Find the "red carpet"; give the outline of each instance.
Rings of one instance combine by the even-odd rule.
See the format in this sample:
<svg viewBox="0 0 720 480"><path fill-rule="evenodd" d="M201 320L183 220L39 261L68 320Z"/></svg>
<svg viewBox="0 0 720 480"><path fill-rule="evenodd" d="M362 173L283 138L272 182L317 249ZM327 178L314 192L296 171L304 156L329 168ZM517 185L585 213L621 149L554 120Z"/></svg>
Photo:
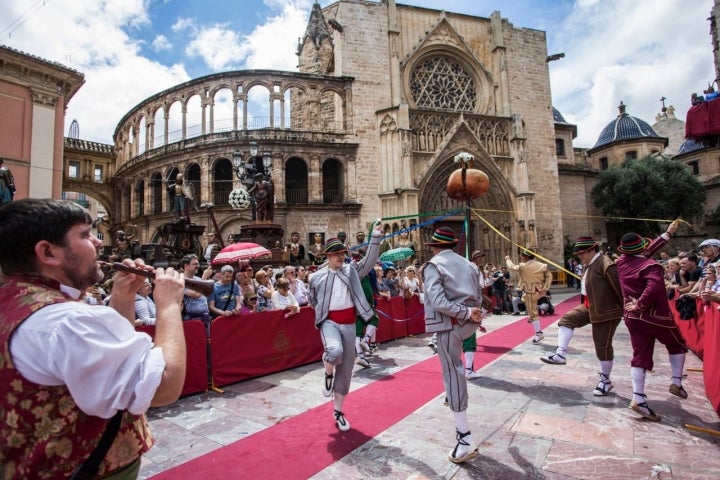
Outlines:
<svg viewBox="0 0 720 480"><path fill-rule="evenodd" d="M157 475L153 479L193 479L262 478L305 479L322 470L412 413L443 392L441 368L436 355L350 393L345 403L345 413L352 427L349 432L339 432L332 421L333 405L331 401L257 433ZM532 329L523 316L517 321L479 337L475 363L477 369L481 368L531 337ZM577 305L577 300L572 298L557 305L555 315L541 318L542 329L558 320L560 315ZM363 415L365 404L373 404L373 415ZM318 395L320 395L320 380L318 380ZM280 459L277 452L282 452Z"/></svg>

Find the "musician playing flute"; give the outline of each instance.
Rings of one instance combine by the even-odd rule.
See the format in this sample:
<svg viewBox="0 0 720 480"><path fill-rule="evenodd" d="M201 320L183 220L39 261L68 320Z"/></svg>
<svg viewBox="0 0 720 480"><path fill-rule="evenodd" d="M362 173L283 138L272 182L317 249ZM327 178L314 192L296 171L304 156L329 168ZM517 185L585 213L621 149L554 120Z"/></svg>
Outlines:
<svg viewBox="0 0 720 480"><path fill-rule="evenodd" d="M6 279L0 290L0 354L4 360L0 364L0 418L0 456L6 478L67 478L79 470L90 477L117 475L123 478L135 478L140 467L140 456L153 445L154 440L148 429L145 413L149 407L170 404L179 397L185 377L186 351L181 316L181 304L184 288L183 275L171 268L154 270L157 319L155 340L133 328L135 294L145 280L144 276L122 271L117 273L109 306L97 306L78 301L85 288L99 282L103 275L95 255L101 243L92 232L92 219L88 211L73 202L47 199L22 199L0 208L0 267ZM140 260L125 259L123 264L152 271Z"/></svg>

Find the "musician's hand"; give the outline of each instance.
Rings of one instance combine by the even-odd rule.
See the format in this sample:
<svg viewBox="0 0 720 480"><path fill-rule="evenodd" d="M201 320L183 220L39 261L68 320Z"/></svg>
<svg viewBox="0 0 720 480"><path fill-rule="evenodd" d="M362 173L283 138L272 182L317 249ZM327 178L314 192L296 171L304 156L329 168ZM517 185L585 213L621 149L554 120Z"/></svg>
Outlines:
<svg viewBox="0 0 720 480"><path fill-rule="evenodd" d="M132 296L133 298L145 281L146 277L141 275L118 270L114 277L113 290L112 292L113 296L124 297ZM125 259L121 263L126 266L150 272L154 272L152 266L145 265L143 259L134 259L136 260Z"/></svg>
<svg viewBox="0 0 720 480"><path fill-rule="evenodd" d="M165 308L172 305L181 305L182 303L185 285L184 284L184 275L172 268L165 269L159 268L155 270L155 285L153 298L158 309Z"/></svg>

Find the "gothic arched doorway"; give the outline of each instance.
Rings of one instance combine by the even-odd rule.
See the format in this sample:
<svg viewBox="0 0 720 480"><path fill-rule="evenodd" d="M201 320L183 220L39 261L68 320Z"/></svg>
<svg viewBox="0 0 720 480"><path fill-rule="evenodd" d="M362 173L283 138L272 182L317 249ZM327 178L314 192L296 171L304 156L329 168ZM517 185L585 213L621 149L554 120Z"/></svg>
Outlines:
<svg viewBox="0 0 720 480"><path fill-rule="evenodd" d="M460 166L453 161L453 155L438 160L435 166L420 184L420 212L461 211L456 215L447 217L421 229L419 249L423 260L429 259L431 255L430 250L425 245L432 235L435 229L441 226L447 226L453 229L459 238L463 237L466 207L465 203L448 198L446 188L448 179L451 173ZM470 202L470 208L475 210L493 226L509 238L513 238L515 218L512 196L512 188L496 166L487 164L492 161L476 156L471 168L478 168L488 175L490 182L490 189L487 194ZM507 241L492 231L478 216L471 212L469 218L470 222L468 236L468 253L478 249L486 254L485 261L497 265L504 264L504 256L511 253L512 245ZM465 249L462 245L458 253L465 255ZM420 218L422 223L433 217Z"/></svg>

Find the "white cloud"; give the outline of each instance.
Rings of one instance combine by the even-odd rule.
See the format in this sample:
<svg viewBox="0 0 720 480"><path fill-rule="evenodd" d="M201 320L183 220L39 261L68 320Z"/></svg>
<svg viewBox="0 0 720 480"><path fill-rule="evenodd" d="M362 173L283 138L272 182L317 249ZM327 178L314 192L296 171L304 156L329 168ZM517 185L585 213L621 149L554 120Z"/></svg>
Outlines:
<svg viewBox="0 0 720 480"><path fill-rule="evenodd" d="M189 76L182 65L162 65L139 55L141 42L128 36L125 30L130 22L130 32L149 21L142 0L107 0L102 2L47 2L4 42L8 46L45 59L58 62L85 75L86 82L70 101L67 109L65 132L74 118L79 121L81 138L104 143L112 143L112 136L118 122L132 107L145 98L171 86L188 80ZM11 2L0 2L0 18L19 18L36 0L19 0Z"/></svg>
<svg viewBox="0 0 720 480"><path fill-rule="evenodd" d="M553 45L548 48L553 52L565 52L565 58L550 64L553 103L568 121L578 125L578 137L575 146L593 147L603 127L618 114L617 107L621 100L628 106L627 113L653 124L662 106L659 100L662 96L667 97L666 104L675 106L677 117L683 121L690 104L690 93L700 91L715 78L707 18L713 3L709 0L698 2L686 2L682 0L640 1L607 0L602 2L577 2L571 14L555 33Z"/></svg>
<svg viewBox="0 0 720 480"><path fill-rule="evenodd" d="M189 42L185 50L188 57L193 58L199 57L214 71L232 70L238 68L242 63L246 54L246 48L240 45L240 38L236 32L228 28L226 24L214 24L206 27L202 27L194 34L194 38Z"/></svg>
<svg viewBox="0 0 720 480"><path fill-rule="evenodd" d="M171 29L175 32L180 32L184 30L191 30L193 31L197 29L194 19L184 18L178 18L178 20L172 25Z"/></svg>
<svg viewBox="0 0 720 480"><path fill-rule="evenodd" d="M156 36L152 43L152 47L154 51L166 51L172 49L172 44L165 35L160 34Z"/></svg>
<svg viewBox="0 0 720 480"><path fill-rule="evenodd" d="M297 2L289 2L283 9L281 14L271 18L263 25L259 25L253 32L245 37L247 51L246 68L256 69L260 68L293 71L297 70L297 57L294 53L297 49L298 38L303 36L307 25L309 10L301 8Z"/></svg>

